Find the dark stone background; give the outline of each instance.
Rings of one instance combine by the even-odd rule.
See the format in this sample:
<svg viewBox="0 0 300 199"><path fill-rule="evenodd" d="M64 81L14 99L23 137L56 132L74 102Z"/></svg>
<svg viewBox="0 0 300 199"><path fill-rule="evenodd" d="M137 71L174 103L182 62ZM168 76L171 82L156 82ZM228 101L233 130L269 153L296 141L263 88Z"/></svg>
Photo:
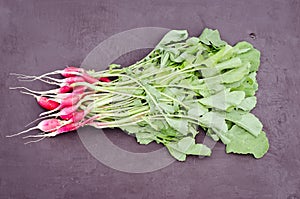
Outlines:
<svg viewBox="0 0 300 199"><path fill-rule="evenodd" d="M300 2L296 0L213 1L193 0L182 1L176 0L163 1L155 0L144 1L136 0L129 1L63 0L0 0L0 86L1 98L0 105L1 115L0 124L1 128L0 151L0 198L108 198L210 198L285 199L300 198L300 164L299 151L300 147L299 96L300 73L299 66ZM92 157L82 145L77 134L71 133L24 147L22 138L9 139L4 136L21 130L42 111L31 97L24 96L15 91L8 90L9 86L19 85L15 78L9 76L10 72L30 74L40 74L72 64L79 65L88 53L100 42L112 35L129 29L146 26L166 27L172 29L187 29L191 35L199 35L204 27L216 28L220 31L223 39L233 44L241 40L249 41L262 52L260 71L258 77L260 88L257 94L258 104L254 112L262 121L270 141L270 150L264 158L257 160L250 156L226 155L223 146L219 144L215 147L212 157L203 159L189 157L185 163L176 162L162 170L145 174L130 174L117 171L105 166ZM118 133L110 137L116 144L133 151L137 149L148 150L145 146L140 147L135 143L134 138ZM137 56L142 56L146 53L142 51L135 56L127 56L123 61L133 63ZM25 84L38 89L47 88L40 83L29 84ZM250 37L249 33L255 33L256 39Z"/></svg>

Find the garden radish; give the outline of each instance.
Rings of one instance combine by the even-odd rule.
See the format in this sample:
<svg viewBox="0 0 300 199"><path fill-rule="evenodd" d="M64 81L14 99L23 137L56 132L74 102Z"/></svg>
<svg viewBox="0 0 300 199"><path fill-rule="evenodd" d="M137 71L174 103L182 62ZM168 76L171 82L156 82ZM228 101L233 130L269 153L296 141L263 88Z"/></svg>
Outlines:
<svg viewBox="0 0 300 199"><path fill-rule="evenodd" d="M61 100L60 105L58 108L60 109L66 107L75 105L81 98L81 96L73 93L70 93L68 96Z"/></svg>
<svg viewBox="0 0 300 199"><path fill-rule="evenodd" d="M60 115L60 118L64 120L71 120L73 122L78 122L82 120L87 113L87 111L80 110L82 111L76 111L66 115Z"/></svg>
<svg viewBox="0 0 300 199"><path fill-rule="evenodd" d="M84 69L71 66L69 67L68 67L63 70L59 70L39 76L27 76L22 74L12 73L10 74L13 75L18 75L18 79L20 79L20 81L30 81L39 80L46 83L53 85L56 85L62 87L57 91L61 93L72 91L70 90L72 89L68 88L71 84L79 82L86 82L92 84L98 82L99 80L86 73ZM51 77L49 77L49 75L53 75L55 74L60 74L64 77L66 78L62 79L58 79ZM110 80L109 79L104 77L104 78L99 81L109 82Z"/></svg>
<svg viewBox="0 0 300 199"><path fill-rule="evenodd" d="M66 68L61 72L61 75L64 77L73 77L77 75L80 75L83 71L84 73L84 69L75 67L74 66L70 66Z"/></svg>
<svg viewBox="0 0 300 199"><path fill-rule="evenodd" d="M40 117L38 118L26 125L26 127L37 121L42 119L46 119L52 117L59 117L64 120L66 120L70 122L78 122L84 119L85 116L90 112L91 108L88 108L84 110L79 111L75 111L78 109L78 106L74 107L75 106L69 107L64 108L59 112L58 113L50 114L50 112L47 113L49 114L43 117Z"/></svg>
<svg viewBox="0 0 300 199"><path fill-rule="evenodd" d="M67 77L64 79L60 80L56 80L57 83L52 83L54 84L61 85L58 83L70 85L77 82L87 82L91 84L92 84L99 81L98 79L97 81L97 79L90 76L86 74L82 74L82 76L73 76Z"/></svg>
<svg viewBox="0 0 300 199"><path fill-rule="evenodd" d="M65 121L57 119L47 119L42 121L36 126L23 131L16 134L5 136L8 137L12 137L20 135L28 132L34 130L38 129L44 132L50 132L55 131L61 127L71 122L67 121Z"/></svg>
<svg viewBox="0 0 300 199"><path fill-rule="evenodd" d="M39 105L43 108L47 110L53 110L59 107L60 105L61 104L57 102L50 99L46 97L40 96L36 96L37 101Z"/></svg>
<svg viewBox="0 0 300 199"><path fill-rule="evenodd" d="M42 116L52 113L56 111L61 110L66 107L75 107L75 106L80 100L82 96L78 93L69 93L67 96L62 99L56 99L57 102L59 102L59 106L58 106L54 109L51 110L47 112L41 113L40 116Z"/></svg>
<svg viewBox="0 0 300 199"><path fill-rule="evenodd" d="M56 111L60 110L66 107L70 107L76 105L80 100L82 96L77 94L78 93L69 93L64 97L61 99L54 99L56 98L50 99L49 98L42 96L38 96L34 94L21 91L21 93L31 95L36 98L40 106L50 111L46 112L45 112L41 114L41 116L44 115L49 114Z"/></svg>
<svg viewBox="0 0 300 199"><path fill-rule="evenodd" d="M58 93L65 93L72 92L73 91L73 87L72 87L68 85L64 85L62 86L58 89Z"/></svg>
<svg viewBox="0 0 300 199"><path fill-rule="evenodd" d="M61 126L54 131L47 131L51 133L49 133L40 135L30 135L23 138L25 138L46 137L53 137L59 134L76 130L81 127L89 123L95 119L99 117L100 116L94 116L82 122L67 123L69 122L68 120L66 124L65 124Z"/></svg>
<svg viewBox="0 0 300 199"><path fill-rule="evenodd" d="M84 73L84 69L75 67L74 66L71 66L67 67L63 70L58 70L38 76L30 76L22 74L16 73L10 73L10 75L14 75L19 77L17 78L20 79L32 81L44 78L46 77L47 78L50 76L48 75L53 75L60 74L64 77L69 77L80 76L83 71Z"/></svg>
<svg viewBox="0 0 300 199"><path fill-rule="evenodd" d="M25 87L11 87L8 89L23 89L33 94L47 95L54 94L52 95L66 93L73 91L73 87L72 87L69 85L64 85L59 88L46 91L37 91L29 89Z"/></svg>
<svg viewBox="0 0 300 199"><path fill-rule="evenodd" d="M79 76L74 76L72 77L68 77L60 81L61 83L65 84L70 85L77 82L86 82L86 81L83 77Z"/></svg>
<svg viewBox="0 0 300 199"><path fill-rule="evenodd" d="M91 110L89 107L84 110L76 111L79 108L74 106L73 106L71 107L67 107L63 109L58 113L54 115L51 116L54 116L59 117L64 120L71 120L73 122L77 122L83 119Z"/></svg>
<svg viewBox="0 0 300 199"><path fill-rule="evenodd" d="M188 155L210 156L212 150L203 143L198 143L196 137L199 132L199 126L203 128L207 136L211 137L215 142L219 141L226 144L226 153L253 154L255 158L261 158L267 151L269 147L268 140L262 124L250 111L254 108L257 100L255 94L258 88L256 77L260 62L261 53L249 43L242 41L233 46L222 40L217 30L205 29L199 37L189 37L187 30L171 30L146 57L127 67L123 67L118 64L110 64L105 71L87 70L74 66L37 76L28 76L20 74L16 74L19 81L33 81L37 80L57 87L47 91L34 91L23 87L21 92L35 97L40 105L47 110L40 114L39 120L43 121L36 126L16 134L10 137L22 134L34 129L39 129L43 131L34 135L25 136L24 138L37 138L33 142L49 137L76 130L86 125L99 129L108 128L119 128L129 134L135 135L138 143L143 144L148 144L152 142L163 144L173 157L180 161L184 161ZM95 66L103 66L104 63L95 63Z"/></svg>

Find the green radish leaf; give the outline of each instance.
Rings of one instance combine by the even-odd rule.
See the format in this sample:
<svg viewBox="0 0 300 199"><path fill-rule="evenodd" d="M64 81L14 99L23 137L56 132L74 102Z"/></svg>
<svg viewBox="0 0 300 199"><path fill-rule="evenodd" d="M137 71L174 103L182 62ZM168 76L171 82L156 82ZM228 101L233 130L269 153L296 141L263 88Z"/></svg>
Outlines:
<svg viewBox="0 0 300 199"><path fill-rule="evenodd" d="M125 131L130 134L135 134L141 131L141 127L138 125L129 125L127 126L121 127L122 130Z"/></svg>
<svg viewBox="0 0 300 199"><path fill-rule="evenodd" d="M190 37L190 38L186 40L186 43L189 45L197 45L200 41L200 39L196 37Z"/></svg>
<svg viewBox="0 0 300 199"><path fill-rule="evenodd" d="M219 141L219 138L217 134L210 128L208 128L207 132L206 132L208 136L210 136L215 142Z"/></svg>
<svg viewBox="0 0 300 199"><path fill-rule="evenodd" d="M179 161L185 161L186 159L186 154L175 149L177 148L175 147L170 146L170 144L166 144L166 146L169 152L173 157Z"/></svg>
<svg viewBox="0 0 300 199"><path fill-rule="evenodd" d="M164 53L161 59L161 64L160 65L161 67L165 67L167 64L169 60L169 53Z"/></svg>
<svg viewBox="0 0 300 199"><path fill-rule="evenodd" d="M187 135L189 133L188 124L188 120L181 118L182 119L167 118L167 120L166 120L171 127L179 132L184 135Z"/></svg>
<svg viewBox="0 0 300 199"><path fill-rule="evenodd" d="M213 30L205 28L203 32L202 33L199 38L201 42L207 45L212 45L217 48L221 47L226 45L226 42L221 40L220 35L218 31L219 30Z"/></svg>
<svg viewBox="0 0 300 199"><path fill-rule="evenodd" d="M239 42L233 47L235 52L237 53L235 54L241 54L246 53L253 49L253 46L249 43L245 41L241 41L243 42Z"/></svg>
<svg viewBox="0 0 300 199"><path fill-rule="evenodd" d="M185 30L172 30L168 32L162 39L159 43L156 48L160 48L165 46L165 45L174 43L183 41L187 39L188 37L188 32Z"/></svg>
<svg viewBox="0 0 300 199"><path fill-rule="evenodd" d="M253 49L249 51L240 55L239 56L240 59L244 62L249 62L251 67L250 68L250 72L253 72L258 70L260 63L260 52L258 51L259 50Z"/></svg>
<svg viewBox="0 0 300 199"><path fill-rule="evenodd" d="M251 111L255 106L257 101L255 96L250 96L252 97L248 97L243 100L243 101L236 107L243 110L244 111Z"/></svg>
<svg viewBox="0 0 300 199"><path fill-rule="evenodd" d="M199 103L195 102L193 103L189 106L191 108L189 109L187 114L192 117L199 117L203 115L209 111L203 106Z"/></svg>
<svg viewBox="0 0 300 199"><path fill-rule="evenodd" d="M245 93L242 91L233 91L231 92L227 89L218 93L205 98L199 99L200 103L208 107L212 108L212 107L217 109L226 111L230 108L235 107L240 104L245 97Z"/></svg>
<svg viewBox="0 0 300 199"><path fill-rule="evenodd" d="M186 155L195 155L210 156L211 154L211 150L206 146L202 144L195 144L195 139L194 139L191 137L186 137L182 139L177 143L168 143L166 146L168 149L171 155L180 161L184 161L186 159Z"/></svg>
<svg viewBox="0 0 300 199"><path fill-rule="evenodd" d="M155 135L150 133L136 133L135 135L138 143L142 144L146 144L145 145L150 143L156 139Z"/></svg>
<svg viewBox="0 0 300 199"><path fill-rule="evenodd" d="M247 63L241 67L234 69L233 69L222 74L221 77L223 83L231 83L239 81L249 73L249 69L250 65L251 64Z"/></svg>
<svg viewBox="0 0 300 199"><path fill-rule="evenodd" d="M225 120L224 114L217 112L210 111L199 118L199 121L204 127L209 128L216 129L219 131L217 132L226 133L228 130Z"/></svg>
<svg viewBox="0 0 300 199"><path fill-rule="evenodd" d="M235 125L228 131L227 135L230 139L230 143L226 145L226 152L229 153L248 154L252 154L256 158L261 158L268 151L269 145L268 140L264 131L261 131L256 137L252 135L248 132L242 128L241 128L236 125Z"/></svg>
<svg viewBox="0 0 300 199"><path fill-rule="evenodd" d="M244 91L246 95L246 97L250 97L254 95L258 88L258 85L256 79L256 72L252 72L246 76L241 80L230 84L225 84L226 88L230 88L233 91L238 91L236 90Z"/></svg>
<svg viewBox="0 0 300 199"><path fill-rule="evenodd" d="M243 128L256 137L259 135L262 130L263 125L262 124L256 116L251 113L246 112L234 111L233 111L226 114L226 120L228 120Z"/></svg>
<svg viewBox="0 0 300 199"><path fill-rule="evenodd" d="M174 112L175 114L176 109L177 108L173 106L163 102L160 102L158 103L161 108L167 113L173 114Z"/></svg>

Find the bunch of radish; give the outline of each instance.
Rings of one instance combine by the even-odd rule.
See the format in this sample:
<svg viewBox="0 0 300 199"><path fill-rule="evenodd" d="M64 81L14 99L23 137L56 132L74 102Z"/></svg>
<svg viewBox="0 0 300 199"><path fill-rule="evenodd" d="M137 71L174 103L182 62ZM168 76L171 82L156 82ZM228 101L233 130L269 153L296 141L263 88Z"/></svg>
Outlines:
<svg viewBox="0 0 300 199"><path fill-rule="evenodd" d="M41 117L31 123L43 119L38 125L21 132L11 135L6 136L8 137L12 137L26 133L32 130L38 129L42 131L42 134L25 136L24 138L41 138L37 140L28 142L27 143L35 142L47 137L52 137L62 133L73 131L87 124L92 123L96 116L88 118L89 109L82 110L78 107L83 103L88 100L87 96L96 93L85 86L77 86L73 83L83 82L91 84L101 81L102 82L110 82L110 78L104 77L96 78L86 73L85 69L70 66L62 70L56 71L39 76L28 76L21 74L12 73L12 75L17 75L21 81L30 81L39 80L49 84L57 85L59 88L46 91L36 91L23 87L11 87L11 89L23 89L22 93L30 95L34 97L39 105L47 111L40 114ZM52 78L51 75L55 75L60 73L63 79Z"/></svg>
<svg viewBox="0 0 300 199"><path fill-rule="evenodd" d="M48 91L36 91L23 87L16 87L12 89L22 89L22 93L33 96L41 107L46 109L37 120L43 120L36 126L11 136L23 134L35 129L41 129L41 133L24 137L27 138L35 138L34 142L63 133L72 131L87 125L100 129L107 128L119 128L124 131L135 136L138 143L147 144L154 142L164 145L173 157L180 161L184 161L187 155L193 155L210 156L212 150L204 144L196 142L196 137L199 132L197 128L201 127L209 137L226 145L226 153L251 154L260 159L268 150L269 144L261 122L251 111L256 105L256 98L255 94L258 88L256 77L260 62L260 52L247 42L240 42L232 46L222 40L217 30L205 29L199 37L189 37L186 30L174 30L167 33L153 50L145 57L132 65L125 67L112 63L107 70L97 71L84 69L71 66L64 69L37 76L29 76L17 74L19 80L26 81L40 81L59 87ZM63 78L57 78L59 73Z"/></svg>

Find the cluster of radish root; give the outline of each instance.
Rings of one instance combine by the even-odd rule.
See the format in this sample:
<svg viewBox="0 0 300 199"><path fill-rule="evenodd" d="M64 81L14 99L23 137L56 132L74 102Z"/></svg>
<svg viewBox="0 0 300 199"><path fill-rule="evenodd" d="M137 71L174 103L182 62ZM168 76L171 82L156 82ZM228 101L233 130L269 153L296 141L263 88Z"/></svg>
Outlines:
<svg viewBox="0 0 300 199"><path fill-rule="evenodd" d="M110 79L106 77L94 77L86 72L84 69L71 66L66 68L63 70L58 70L38 76L32 76L15 73L11 73L11 75L16 76L19 81L41 81L48 84L57 86L57 88L44 91L36 91L23 86L17 87L10 87L10 89L18 89L22 93L34 97L40 106L46 110L45 112L41 113L37 119L26 125L26 127L40 120L42 120L35 126L15 134L9 135L6 137L12 137L19 136L34 130L40 130L41 132L37 134L24 136L23 139L32 138L36 139L25 143L26 144L40 141L48 137L53 137L62 133L73 131L83 126L90 124L94 125L99 115L89 115L89 114L95 105L94 101L97 94L96 90L91 89L91 85L97 84L99 82L110 82ZM59 74L65 77L61 79L53 77ZM84 82L85 86L75 84Z"/></svg>

